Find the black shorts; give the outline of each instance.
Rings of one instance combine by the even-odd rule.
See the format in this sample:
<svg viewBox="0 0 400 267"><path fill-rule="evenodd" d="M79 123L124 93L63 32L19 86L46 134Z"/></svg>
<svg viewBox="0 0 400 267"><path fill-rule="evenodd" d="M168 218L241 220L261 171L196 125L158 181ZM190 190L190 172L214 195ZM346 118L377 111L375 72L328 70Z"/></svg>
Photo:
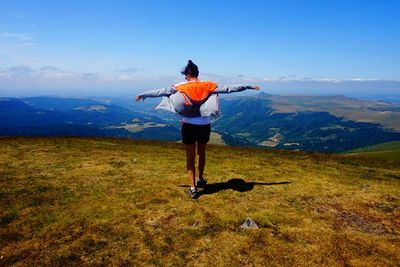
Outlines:
<svg viewBox="0 0 400 267"><path fill-rule="evenodd" d="M209 124L203 125L199 125L187 123L183 123L182 126L182 142L185 144L191 144L200 143L205 144L209 142L211 130L211 125Z"/></svg>

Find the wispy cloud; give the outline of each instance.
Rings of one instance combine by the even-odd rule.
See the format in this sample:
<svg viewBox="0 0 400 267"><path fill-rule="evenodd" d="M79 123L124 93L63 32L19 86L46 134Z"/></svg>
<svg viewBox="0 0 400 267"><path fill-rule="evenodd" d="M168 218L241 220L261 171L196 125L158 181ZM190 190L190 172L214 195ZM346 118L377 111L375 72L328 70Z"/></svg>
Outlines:
<svg viewBox="0 0 400 267"><path fill-rule="evenodd" d="M358 78L358 77L342 79L325 77L327 78L315 78L307 77L299 78L293 75L289 75L291 76L284 76L269 78L263 78L262 81L267 82L322 82L331 83L354 82L364 82L379 81L383 81L383 79L369 78ZM384 80L387 81L393 81L400 82L400 81L394 80Z"/></svg>
<svg viewBox="0 0 400 267"><path fill-rule="evenodd" d="M23 65L20 65L11 67L0 69L0 92L10 91L6 94L10 95L11 91L17 93L23 91L25 95L34 94L38 92L50 94L65 94L65 93L77 95L84 93L94 95L100 92L106 92L110 95L117 93L128 93L132 94L139 91L163 87L183 81L181 75L171 76L160 76L148 74L141 72L116 72L107 74L92 72L75 72L62 69L56 66L45 66L38 68L33 68ZM291 75L272 78L266 78L248 77L244 75L227 76L209 73L203 73L200 78L203 80L211 80L221 84L241 84L260 85L264 92L275 94L352 94L356 93L360 94L364 93L369 94L377 93L386 94L400 94L400 81L360 78L339 79L335 78L317 78L307 77L301 78Z"/></svg>
<svg viewBox="0 0 400 267"><path fill-rule="evenodd" d="M45 66L38 69L34 69L24 65L16 66L4 69L0 69L0 81L7 84L9 86L25 84L27 86L34 86L38 84L44 87L50 87L55 85L53 84L60 84L71 85L71 82L73 82L75 86L85 82L96 82L101 80L102 76L98 73L81 73L66 71L54 66Z"/></svg>
<svg viewBox="0 0 400 267"><path fill-rule="evenodd" d="M115 70L115 72L120 73L136 73L143 70L142 68L132 67L128 67L130 68L127 68Z"/></svg>
<svg viewBox="0 0 400 267"><path fill-rule="evenodd" d="M50 71L48 72L56 71L54 72L58 71L62 71L60 69L54 66L46 66L42 67L38 70L43 71Z"/></svg>
<svg viewBox="0 0 400 267"><path fill-rule="evenodd" d="M22 47L33 46L36 44L34 38L34 33L25 33L5 32L0 32L0 46L5 47L13 46Z"/></svg>
<svg viewBox="0 0 400 267"><path fill-rule="evenodd" d="M23 65L19 65L17 66L11 67L5 70L9 72L9 73L16 74L23 74L21 75L29 74L35 71L29 67Z"/></svg>

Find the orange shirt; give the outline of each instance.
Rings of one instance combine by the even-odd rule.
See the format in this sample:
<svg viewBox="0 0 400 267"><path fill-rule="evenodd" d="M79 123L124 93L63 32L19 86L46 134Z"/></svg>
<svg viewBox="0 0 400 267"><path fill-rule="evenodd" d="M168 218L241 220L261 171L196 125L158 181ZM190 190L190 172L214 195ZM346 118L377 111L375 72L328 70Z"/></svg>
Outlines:
<svg viewBox="0 0 400 267"><path fill-rule="evenodd" d="M192 81L188 82L182 83L175 85L175 87L179 92L183 93L187 96L192 100L196 101L200 101L204 100L212 93L216 90L217 86L217 84L213 82L209 81Z"/></svg>

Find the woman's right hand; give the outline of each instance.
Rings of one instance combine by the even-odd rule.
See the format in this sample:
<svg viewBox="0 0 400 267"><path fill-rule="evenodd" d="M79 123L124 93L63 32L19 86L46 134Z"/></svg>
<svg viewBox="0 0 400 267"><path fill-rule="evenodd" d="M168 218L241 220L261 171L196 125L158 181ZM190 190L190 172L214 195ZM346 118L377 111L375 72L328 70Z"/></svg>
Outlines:
<svg viewBox="0 0 400 267"><path fill-rule="evenodd" d="M253 87L253 90L260 90L260 86L257 85Z"/></svg>
<svg viewBox="0 0 400 267"><path fill-rule="evenodd" d="M138 103L142 98L143 100L145 99L139 96L136 96L135 99Z"/></svg>

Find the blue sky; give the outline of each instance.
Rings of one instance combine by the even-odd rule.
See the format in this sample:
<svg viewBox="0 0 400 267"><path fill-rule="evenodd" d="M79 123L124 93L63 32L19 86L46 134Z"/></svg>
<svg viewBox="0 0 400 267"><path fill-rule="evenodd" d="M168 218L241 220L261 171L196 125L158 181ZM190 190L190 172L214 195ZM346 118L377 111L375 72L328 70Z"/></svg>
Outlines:
<svg viewBox="0 0 400 267"><path fill-rule="evenodd" d="M88 94L103 94L124 93L162 86L182 80L178 73L189 58L199 65L201 78L210 79L225 83L248 82L261 84L266 92L279 93L344 93L349 91L371 93L384 89L381 93L393 94L400 91L400 18L400 1L357 1L353 0L285 1L197 1L83 1L36 1L0 0L0 95L21 94L62 94L66 92L73 94L86 90Z"/></svg>

